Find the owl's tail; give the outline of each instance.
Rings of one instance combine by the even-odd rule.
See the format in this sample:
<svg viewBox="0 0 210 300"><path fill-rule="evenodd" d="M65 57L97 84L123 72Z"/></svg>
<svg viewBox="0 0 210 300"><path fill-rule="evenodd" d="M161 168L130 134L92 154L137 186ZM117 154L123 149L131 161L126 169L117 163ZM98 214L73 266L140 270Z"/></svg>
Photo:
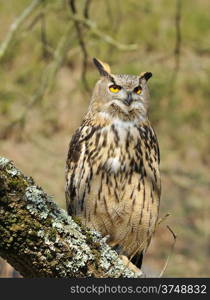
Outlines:
<svg viewBox="0 0 210 300"><path fill-rule="evenodd" d="M136 254L136 255L132 257L131 261L137 268L141 269L142 264L143 260L143 251Z"/></svg>

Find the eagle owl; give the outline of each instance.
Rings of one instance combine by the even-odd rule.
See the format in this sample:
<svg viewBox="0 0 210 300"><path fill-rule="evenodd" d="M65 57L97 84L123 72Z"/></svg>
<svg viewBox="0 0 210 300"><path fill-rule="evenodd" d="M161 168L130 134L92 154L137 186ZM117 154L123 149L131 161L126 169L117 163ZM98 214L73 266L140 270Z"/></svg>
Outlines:
<svg viewBox="0 0 210 300"><path fill-rule="evenodd" d="M70 215L79 217L83 224L98 231L104 236L109 236L108 243L122 254L127 256L137 267L141 267L143 255L147 249L156 227L158 216L160 196L159 149L156 135L148 119L148 110L149 94L147 82L152 75L149 71L136 76L112 74L109 65L94 58L94 63L100 74L100 79L95 85L88 111L81 124L72 137L69 148L66 167L66 192L67 210Z"/></svg>

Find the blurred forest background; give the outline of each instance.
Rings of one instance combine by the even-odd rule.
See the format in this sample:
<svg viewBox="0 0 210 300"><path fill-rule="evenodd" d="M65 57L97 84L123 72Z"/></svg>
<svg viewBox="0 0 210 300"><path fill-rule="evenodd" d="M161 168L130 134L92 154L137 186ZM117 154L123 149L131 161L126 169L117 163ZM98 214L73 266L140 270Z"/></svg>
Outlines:
<svg viewBox="0 0 210 300"><path fill-rule="evenodd" d="M162 189L161 217L168 213L172 214L159 227L145 259L144 268L155 276L160 273L169 254L174 239L165 225L169 225L178 236L174 251L164 275L170 277L210 277L210 271L210 139L210 13L210 0L146 0L142 1L136 0L79 0L75 1L55 0L0 0L0 155L12 159L25 174L33 177L37 183L63 207L65 207L64 192L64 181L65 161L70 137L81 121L87 109L92 89L99 76L92 63L92 57L96 57L111 64L113 73L138 74L143 71L152 71L153 77L149 83L151 92L150 117L159 139L161 155ZM0 261L0 277L16 276L8 265Z"/></svg>

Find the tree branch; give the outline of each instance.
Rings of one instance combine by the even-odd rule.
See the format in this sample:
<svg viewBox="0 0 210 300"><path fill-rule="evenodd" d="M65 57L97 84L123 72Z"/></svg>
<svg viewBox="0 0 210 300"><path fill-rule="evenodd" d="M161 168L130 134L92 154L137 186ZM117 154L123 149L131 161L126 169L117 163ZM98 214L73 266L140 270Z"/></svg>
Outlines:
<svg viewBox="0 0 210 300"><path fill-rule="evenodd" d="M36 186L32 178L26 177L16 168L12 162L5 158L0 158L0 256L5 259L18 271L25 277L98 277L102 278L107 277L142 277L142 273L135 274L122 263L116 252L112 250L106 243L106 238L102 238L100 234L94 231L91 231L78 224L52 201L52 200L40 187Z"/></svg>
<svg viewBox="0 0 210 300"><path fill-rule="evenodd" d="M70 20L71 19L87 26L92 34L99 38L105 42L115 47L119 50L124 51L128 51L137 50L139 46L137 45L139 44L131 44L129 45L123 44L117 41L109 35L108 35L103 32L98 28L96 23L77 14L73 14L75 15L70 16Z"/></svg>
<svg viewBox="0 0 210 300"><path fill-rule="evenodd" d="M175 22L175 44L173 53L174 57L174 67L171 78L169 86L169 91L168 93L170 96L174 94L174 90L177 80L180 68L180 64L181 46L182 39L181 30L181 17L182 5L181 0L176 0L175 17L174 16Z"/></svg>
<svg viewBox="0 0 210 300"><path fill-rule="evenodd" d="M41 4L42 0L35 0L31 2L31 3L22 13L15 21L11 26L5 39L0 46L0 60L3 58L10 44L14 38L15 35L21 26L24 22L31 14L36 8L37 7Z"/></svg>
<svg viewBox="0 0 210 300"><path fill-rule="evenodd" d="M12 133L14 129L22 134L25 124L27 117L28 111L34 106L38 103L42 102L45 95L52 89L55 79L57 73L62 65L62 64L66 57L71 45L72 40L70 36L72 29L72 25L70 22L66 27L63 35L60 39L54 52L53 59L51 63L47 65L43 72L37 89L29 100L24 110L19 117L14 120L0 132L0 139L4 139L8 137Z"/></svg>
<svg viewBox="0 0 210 300"><path fill-rule="evenodd" d="M177 0L176 5L175 21L176 37L174 52L175 60L175 72L178 73L180 66L180 60L181 42L181 28L180 24L181 18L181 0Z"/></svg>
<svg viewBox="0 0 210 300"><path fill-rule="evenodd" d="M86 76L87 68L88 53L84 38L83 31L81 27L81 23L76 20L73 20L77 34L79 44L82 52L83 58L82 73L81 75L84 86L89 93L90 91L90 90ZM77 14L77 9L75 4L75 0L69 0L68 3L73 15ZM90 1L86 1L84 11L84 18L88 18L88 11L90 3Z"/></svg>

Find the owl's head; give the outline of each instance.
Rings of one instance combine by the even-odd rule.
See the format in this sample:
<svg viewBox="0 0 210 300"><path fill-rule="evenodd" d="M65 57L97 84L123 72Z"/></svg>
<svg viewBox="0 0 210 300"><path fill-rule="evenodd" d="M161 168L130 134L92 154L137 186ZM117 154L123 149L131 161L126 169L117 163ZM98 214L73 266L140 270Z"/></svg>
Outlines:
<svg viewBox="0 0 210 300"><path fill-rule="evenodd" d="M149 93L148 89L147 84L148 79L152 76L152 73L148 72L141 73L140 75L120 75L112 74L109 65L100 61L94 57L93 61L98 70L100 74L100 80L97 82L93 92L90 108L93 113L98 113L109 118L115 118L132 121L133 120L139 121L140 120L144 120L147 116Z"/></svg>

